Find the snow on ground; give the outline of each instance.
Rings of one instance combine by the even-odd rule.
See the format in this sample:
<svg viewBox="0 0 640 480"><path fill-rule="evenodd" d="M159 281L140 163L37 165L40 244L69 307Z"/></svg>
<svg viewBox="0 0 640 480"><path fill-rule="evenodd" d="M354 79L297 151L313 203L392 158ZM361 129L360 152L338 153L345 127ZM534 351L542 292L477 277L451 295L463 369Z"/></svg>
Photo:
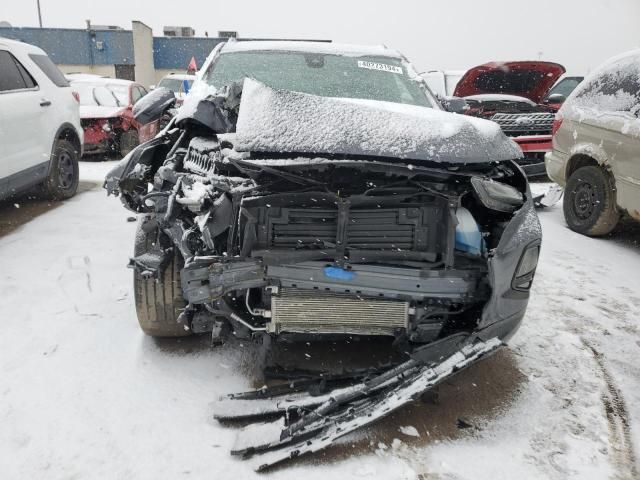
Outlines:
<svg viewBox="0 0 640 480"><path fill-rule="evenodd" d="M376 442L376 426L342 440L331 458L316 456L263 475L254 474L246 463L227 455L237 430L214 422L212 400L224 393L250 388L255 357L251 346L237 343L212 350L204 340L156 341L144 336L137 327L131 288L131 272L124 267L131 252L135 223L126 222L129 212L98 188L81 194L0 238L0 319L0 461L3 479L114 478L157 479L194 478L297 478L472 479L578 479L633 478L638 476L634 447L639 444L640 392L640 332L637 319L640 315L640 249L632 226L607 239L592 239L572 233L565 227L560 205L540 213L544 231L543 250L527 319L512 342L511 354L499 355L461 374L460 379L476 388L474 377L498 386L514 367L520 379L497 408L467 419L473 426L436 439L421 427L419 418L441 410L434 406L417 404L394 426L392 442ZM82 179L98 182L115 162L81 164ZM475 402L474 389L467 385L465 398L453 397L447 406L454 418L465 402Z"/></svg>

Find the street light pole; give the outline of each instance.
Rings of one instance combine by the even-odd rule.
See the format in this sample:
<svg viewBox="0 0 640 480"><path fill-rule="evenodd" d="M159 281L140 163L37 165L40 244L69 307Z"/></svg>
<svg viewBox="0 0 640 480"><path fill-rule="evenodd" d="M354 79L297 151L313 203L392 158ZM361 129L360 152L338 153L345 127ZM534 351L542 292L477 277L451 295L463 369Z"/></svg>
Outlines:
<svg viewBox="0 0 640 480"><path fill-rule="evenodd" d="M41 13L40 0L37 0L37 6L39 23L39 27L42 28L42 18Z"/></svg>

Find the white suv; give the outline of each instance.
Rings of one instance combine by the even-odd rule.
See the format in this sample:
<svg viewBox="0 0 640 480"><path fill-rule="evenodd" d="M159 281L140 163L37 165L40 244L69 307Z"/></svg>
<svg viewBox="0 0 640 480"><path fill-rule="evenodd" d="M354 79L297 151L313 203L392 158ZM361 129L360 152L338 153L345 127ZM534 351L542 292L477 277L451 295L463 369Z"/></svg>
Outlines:
<svg viewBox="0 0 640 480"><path fill-rule="evenodd" d="M83 134L80 124L77 94L73 92L64 76L42 49L21 42L0 38L0 200L41 183L44 194L55 199L65 199L74 195L78 186L78 160L82 154Z"/></svg>

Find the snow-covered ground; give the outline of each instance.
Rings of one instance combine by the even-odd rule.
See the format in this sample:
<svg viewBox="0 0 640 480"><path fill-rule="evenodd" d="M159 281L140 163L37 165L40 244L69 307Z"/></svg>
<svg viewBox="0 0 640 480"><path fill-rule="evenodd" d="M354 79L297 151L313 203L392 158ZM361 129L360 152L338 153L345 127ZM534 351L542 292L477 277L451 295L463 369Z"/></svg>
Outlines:
<svg viewBox="0 0 640 480"><path fill-rule="evenodd" d="M252 346L236 343L212 350L204 339L159 342L144 336L137 327L131 288L131 271L123 268L131 252L135 223L126 222L131 215L98 187L79 195L0 238L0 477L8 479L112 479L241 478L324 479L329 478L440 479L578 479L638 478L634 447L640 443L640 364L640 284L640 230L633 223L608 239L589 239L566 229L559 205L540 214L545 235L542 254L527 319L509 349L474 367L442 387L439 404L415 404L374 426L347 438L324 454L305 458L264 475L254 474L246 463L228 455L236 430L212 420L212 400L224 393L250 388L255 367ZM81 164L82 179L99 181L113 162Z"/></svg>

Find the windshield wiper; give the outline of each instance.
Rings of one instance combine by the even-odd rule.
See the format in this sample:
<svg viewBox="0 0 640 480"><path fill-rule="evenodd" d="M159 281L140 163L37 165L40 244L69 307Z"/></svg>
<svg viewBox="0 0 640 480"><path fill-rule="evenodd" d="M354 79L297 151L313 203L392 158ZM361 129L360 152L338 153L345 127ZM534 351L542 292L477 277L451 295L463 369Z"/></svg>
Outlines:
<svg viewBox="0 0 640 480"><path fill-rule="evenodd" d="M108 89L111 95L112 95L116 102L116 106L121 106L121 103L120 103L118 98L114 92L112 90Z"/></svg>
<svg viewBox="0 0 640 480"><path fill-rule="evenodd" d="M97 88L93 88L92 91L92 96L95 102L98 106L102 106L102 105L98 99L95 93L96 89Z"/></svg>

